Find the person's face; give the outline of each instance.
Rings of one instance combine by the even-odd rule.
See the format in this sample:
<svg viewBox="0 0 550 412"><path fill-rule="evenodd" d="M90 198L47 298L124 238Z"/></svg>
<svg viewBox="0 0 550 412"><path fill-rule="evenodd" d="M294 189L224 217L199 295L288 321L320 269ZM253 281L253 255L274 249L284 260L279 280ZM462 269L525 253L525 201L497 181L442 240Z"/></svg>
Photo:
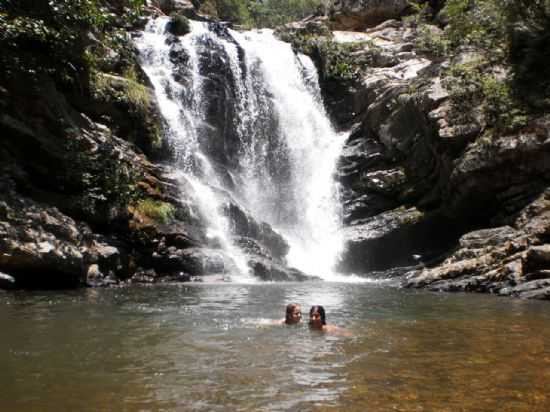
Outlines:
<svg viewBox="0 0 550 412"><path fill-rule="evenodd" d="M302 317L301 308L300 306L296 306L289 315L288 323L291 324L295 324L300 322Z"/></svg>
<svg viewBox="0 0 550 412"><path fill-rule="evenodd" d="M320 313L317 311L315 311L310 314L309 322L311 326L318 327L322 327L322 322Z"/></svg>

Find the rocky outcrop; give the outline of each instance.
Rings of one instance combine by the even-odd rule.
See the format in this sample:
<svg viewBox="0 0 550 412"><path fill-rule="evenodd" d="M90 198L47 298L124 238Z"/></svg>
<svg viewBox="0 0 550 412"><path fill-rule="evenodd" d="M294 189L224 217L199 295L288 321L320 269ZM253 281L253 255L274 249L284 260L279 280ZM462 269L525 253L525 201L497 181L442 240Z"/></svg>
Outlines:
<svg viewBox="0 0 550 412"><path fill-rule="evenodd" d="M273 261L274 260L266 259L261 257L255 256L248 261L248 264L254 276L264 281L299 281L314 280L318 278L306 274L294 268L290 268Z"/></svg>
<svg viewBox="0 0 550 412"><path fill-rule="evenodd" d="M336 0L331 7L331 27L338 30L346 30L359 31L369 27L375 26L386 20L400 17L410 4L407 0Z"/></svg>
<svg viewBox="0 0 550 412"><path fill-rule="evenodd" d="M391 53L396 59L391 67L371 67L364 73L362 95L367 96L366 109L355 118L356 125L345 148L340 167L340 176L345 188L343 193L348 247L342 266L349 271L386 269L393 266L410 265L420 262L433 266L440 256L456 247L458 251L440 266L410 274L406 286L427 286L439 290L466 290L487 291L531 297L538 295L533 290L544 286L541 282L521 286L535 277L544 278L544 263L531 273L527 263L526 267L512 264L519 255L524 256L522 264L529 261L530 245L544 245L545 237L526 232L516 232L521 228L512 216L524 207L533 210L532 200L548 186L550 126L546 117L535 119L526 127L511 133L484 135L487 125L481 116L477 122L463 123L453 117L448 91L443 87L441 69L448 63L429 60L416 54L409 44L414 40L408 28L388 23L368 33L381 47L380 53ZM543 230L547 218L543 215L532 215L538 220L536 234ZM508 227L469 232L477 228L491 228L500 224L515 224L515 233ZM521 247L511 243L510 237L531 239ZM479 237L484 238L482 252L472 246Z"/></svg>
<svg viewBox="0 0 550 412"><path fill-rule="evenodd" d="M430 268L409 272L404 281L404 287L424 287L438 291L478 291L525 298L550 299L550 207L550 191L547 190L517 214L515 220L509 225L488 229L483 229L467 233L461 237L456 251L440 265Z"/></svg>
<svg viewBox="0 0 550 412"><path fill-rule="evenodd" d="M292 43L301 51L310 52L319 69L327 108L339 128L351 130L340 160L338 175L342 185L346 247L338 268L344 272L395 271L395 267L417 267L398 271L407 274L403 284L408 287L426 287L436 290L482 291L516 296L547 298L549 265L544 258L547 245L547 189L550 185L550 125L548 115L534 116L526 126L507 132L499 131L479 106L465 107L458 116L456 102L445 82L448 68L457 64L467 64L479 58L473 53L463 53L447 60L422 48L418 28L396 20L388 20L363 32L333 31L330 41L340 45L353 44L352 57L359 75L322 82L328 56L316 52L317 48L300 46L306 37L310 46L321 43L316 34L299 34L301 40ZM427 26L432 36L440 36L439 27Z"/></svg>

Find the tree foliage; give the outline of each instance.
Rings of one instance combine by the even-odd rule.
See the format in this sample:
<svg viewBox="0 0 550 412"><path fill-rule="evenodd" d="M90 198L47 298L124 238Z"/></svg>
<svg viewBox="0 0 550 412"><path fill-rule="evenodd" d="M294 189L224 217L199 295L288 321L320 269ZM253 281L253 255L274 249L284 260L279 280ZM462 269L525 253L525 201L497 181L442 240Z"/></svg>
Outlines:
<svg viewBox="0 0 550 412"><path fill-rule="evenodd" d="M19 74L26 74L31 79L43 73L50 75L63 83L72 83L78 77L82 80L90 70L98 58L96 45L104 43L116 48L126 39L122 32L126 26L131 25L142 12L146 0L121 0L117 1L99 0L3 0L0 4L0 62L4 68L3 76L8 77Z"/></svg>
<svg viewBox="0 0 550 412"><path fill-rule="evenodd" d="M267 27L272 28L293 21L299 20L305 17L316 13L325 8L325 4L327 0L265 0L261 1L253 0L207 0L200 3L200 10L211 15L215 15L223 20L250 27L266 28Z"/></svg>
<svg viewBox="0 0 550 412"><path fill-rule="evenodd" d="M550 105L550 67L547 63L550 59L550 0L446 0L439 20L444 30L436 29L425 10L426 1L415 0L417 17L411 19L418 29L417 44L419 50L436 57L450 57L469 53L480 57L475 64L458 63L443 72L444 82L459 113L465 113L464 107L481 108L488 126L498 129L512 129L526 124L529 116L547 110Z"/></svg>
<svg viewBox="0 0 550 412"><path fill-rule="evenodd" d="M320 0L269 0L262 2L250 2L249 9L255 26L260 27L275 27L293 21L300 20L310 15L320 12L324 7L324 2Z"/></svg>

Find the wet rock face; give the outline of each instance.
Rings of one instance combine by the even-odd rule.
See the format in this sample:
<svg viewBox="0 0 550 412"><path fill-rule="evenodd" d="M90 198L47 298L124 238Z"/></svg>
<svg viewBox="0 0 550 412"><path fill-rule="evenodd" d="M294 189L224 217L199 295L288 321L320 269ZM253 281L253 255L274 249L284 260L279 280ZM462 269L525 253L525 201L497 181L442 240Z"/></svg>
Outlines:
<svg viewBox="0 0 550 412"><path fill-rule="evenodd" d="M331 19L332 28L336 30L353 30L360 31L366 28L375 26L386 20L400 17L409 5L407 0L336 0L332 6Z"/></svg>
<svg viewBox="0 0 550 412"><path fill-rule="evenodd" d="M442 84L442 69L449 62L433 61L416 51L414 30L398 21L389 20L363 33L332 32L334 41L366 41L370 46L355 52L359 59L364 52L378 54L362 72L360 81L343 88L331 88L323 85L329 110L341 129L352 129L338 165L338 177L341 181L346 245L338 268L345 272L385 271L400 266L420 266L425 267L408 273L405 285L409 287L427 287L437 290L461 290L489 292L523 297L547 299L548 266L545 256L548 241L546 207L550 173L550 124L547 116L541 116L522 129L483 137L488 122L481 116L466 124L453 117L449 94ZM350 105L330 104L343 101L358 102ZM470 58L466 54L458 59Z"/></svg>
<svg viewBox="0 0 550 412"><path fill-rule="evenodd" d="M344 229L344 239L346 243L346 249L341 260L338 265L339 270L345 272L361 273L373 271L382 271L401 266L413 266L423 262L430 262L456 245L456 239L462 232L469 222L459 221L437 214L431 214L425 215L415 208L406 209L401 207L391 210L385 211L369 218L356 221Z"/></svg>
<svg viewBox="0 0 550 412"><path fill-rule="evenodd" d="M232 224L232 230L233 234L244 239L254 239L261 247L263 251L256 251L256 246L252 245L249 248L247 242L241 242L245 250L250 250L253 254L268 255L276 261L283 262L285 257L289 250L289 245L282 237L272 229L270 225L264 222L260 223L256 222L251 215L242 210L239 206L234 203L229 203L224 212Z"/></svg>
<svg viewBox="0 0 550 412"><path fill-rule="evenodd" d="M197 49L202 87L201 111L205 112L205 120L198 125L197 132L201 146L201 151L215 162L226 168L232 169L237 166L240 142L235 125L237 102L236 80L233 76L229 63L230 59L224 47L209 37L205 37L198 40ZM189 65L189 58L188 53L176 37L172 37L170 59L174 63L175 79L185 87L183 99L189 101L198 96L191 96L197 92L192 86L192 69ZM227 31L227 27L222 24L210 23L210 29L215 32L222 38L233 43L238 48L238 52L242 57L242 51L238 45L231 37Z"/></svg>
<svg viewBox="0 0 550 412"><path fill-rule="evenodd" d="M1 191L8 193L0 206L0 225L2 236L0 243L0 288L51 288L87 286L108 286L128 282L189 281L192 277L235 272L235 262L223 251L219 240L208 238L190 184L174 179L171 168L152 163L150 159L165 160L172 155L161 138L162 122L149 82L135 60L135 51L113 52L101 64L105 72L95 73L95 81L87 84L88 90L66 90L51 76L31 79L23 72L8 81L0 74L0 133L4 138L0 143ZM240 142L235 130L236 102L235 80L228 66L229 57L221 45L205 38L205 43L198 51L205 88L206 118L200 131L202 150L213 160L212 165L227 187L234 188ZM255 220L227 194L226 209L222 211L231 223L233 236L249 262L256 262L250 270L263 278L299 279L299 271L285 267L288 243L268 225ZM184 90L191 92L189 56L176 35L169 40L176 79L184 85ZM224 25L214 25L215 32L226 41L233 42ZM286 169L281 165L272 169L275 176ZM267 106L259 115L271 119Z"/></svg>
<svg viewBox="0 0 550 412"><path fill-rule="evenodd" d="M267 259L259 257L254 257L249 260L248 264L254 276L263 281L302 281L319 279L312 276L307 275L300 271L294 268L290 268Z"/></svg>
<svg viewBox="0 0 550 412"><path fill-rule="evenodd" d="M10 280L1 281L0 287L47 288L74 287L88 285L101 286L117 283L131 277L136 271L153 270L162 275L168 275L155 266L146 266L152 253L164 253L164 249L171 246L186 247L200 243L204 238L201 227L192 217L179 186L165 178L163 169L147 159L154 154L134 136L126 133L130 129L145 134L162 128L151 90L137 78L129 79L122 76L100 73L104 93L97 95L99 87L84 91L67 90L54 78L47 75L30 77L24 72L12 72L10 80L0 75L0 133L3 137L0 146L1 205L0 222L2 237L0 248L0 271ZM158 222L143 222L130 208L143 197L171 204L174 210L174 228L179 228L178 234L165 228ZM132 106L116 106L117 96L127 103L147 103L139 107L145 115L132 116ZM131 87L139 87L138 99L133 101L117 94ZM126 122L114 127L117 117L124 117ZM110 66L115 71L117 63Z"/></svg>

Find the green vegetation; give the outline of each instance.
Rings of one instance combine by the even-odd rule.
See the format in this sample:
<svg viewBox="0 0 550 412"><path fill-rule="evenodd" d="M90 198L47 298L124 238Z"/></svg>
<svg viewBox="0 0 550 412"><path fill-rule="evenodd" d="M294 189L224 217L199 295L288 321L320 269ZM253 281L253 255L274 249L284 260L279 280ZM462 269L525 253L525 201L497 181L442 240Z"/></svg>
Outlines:
<svg viewBox="0 0 550 412"><path fill-rule="evenodd" d="M345 43L339 43L333 40L330 30L325 25L310 25L296 32L291 29L285 28L278 30L277 34L281 39L290 43L295 51L301 53L311 56L318 64L323 80L334 81L342 83L358 80L363 70L373 63L382 50L371 41L361 41Z"/></svg>
<svg viewBox="0 0 550 412"><path fill-rule="evenodd" d="M86 85L90 72L102 57L102 50L97 44L119 45L124 38L121 33L121 29L133 24L143 10L145 0L121 0L116 2L104 0L3 0L0 4L0 65L4 66L3 76L7 79L24 74L30 80L37 79L44 74L53 77L59 84L81 88Z"/></svg>
<svg viewBox="0 0 550 412"><path fill-rule="evenodd" d="M506 81L506 72L494 72L488 62L482 59L478 59L464 64L457 64L452 66L444 73L443 82L444 87L448 90L452 105L456 107L455 114L456 118L462 122L475 121L472 117L472 113L463 109L479 107L484 115L488 126L498 130L512 130L525 125L527 121L526 110L515 97L510 82Z"/></svg>
<svg viewBox="0 0 550 412"><path fill-rule="evenodd" d="M449 21L449 24L445 31L447 37L451 44L455 47L470 45L482 50L491 51L495 58L499 58L503 55L506 44L504 40L507 23L506 19L505 10L507 6L508 0L478 0L474 2L467 0L448 0L444 9Z"/></svg>
<svg viewBox="0 0 550 412"><path fill-rule="evenodd" d="M86 135L88 131L74 127L69 127L65 132L67 136L63 149L65 150L65 161L69 166L65 178L70 186L70 192L75 194L76 209L84 213L87 220L98 222L108 222L124 213L130 203L134 202L138 195L135 183L141 178L141 174L136 166L125 159L118 159L112 155L107 146L94 153L89 152L89 141Z"/></svg>
<svg viewBox="0 0 550 412"><path fill-rule="evenodd" d="M416 43L416 49L434 57L444 57L448 54L450 46L450 42L440 29L434 26L428 25L420 25L417 32Z"/></svg>
<svg viewBox="0 0 550 412"><path fill-rule="evenodd" d="M408 19L408 23L418 27L417 49L433 57L454 57L457 62L443 73L443 84L449 92L458 118L472 116L465 108L479 108L488 127L497 130L510 130L526 125L529 118L547 110L550 105L550 67L547 63L550 58L550 0L447 0L441 12L446 23L442 30L432 25L426 12L426 1L414 1L417 14ZM455 58L465 53L479 55L477 59L464 63L461 58Z"/></svg>
<svg viewBox="0 0 550 412"><path fill-rule="evenodd" d="M342 81L350 81L358 79L363 69L368 65L375 54L379 52L377 47L368 42L337 43L329 39L325 39L317 42L318 53L322 56L325 63L324 72L325 79L332 79Z"/></svg>
<svg viewBox="0 0 550 412"><path fill-rule="evenodd" d="M171 222L175 217L175 207L169 203L148 198L137 201L135 208L135 210L139 215L144 216L152 220L157 223L163 224L167 224Z"/></svg>
<svg viewBox="0 0 550 412"><path fill-rule="evenodd" d="M326 2L319 0L270 0L262 2L251 1L249 7L250 13L256 27L275 27L289 22L300 20L310 15L323 11L326 7Z"/></svg>
<svg viewBox="0 0 550 412"><path fill-rule="evenodd" d="M94 85L93 89L93 93L97 93L97 98L108 96L117 101L125 103L133 111L141 113L145 115L148 109L150 102L150 94L146 87L137 81L135 72L133 68L129 68L123 73L123 77L119 77L99 72L95 74L93 81Z"/></svg>
<svg viewBox="0 0 550 412"><path fill-rule="evenodd" d="M267 0L263 1L249 0L206 0L200 4L200 11L217 17L223 20L229 21L246 27L271 28L293 21L299 20L316 13L320 10L326 8L326 0Z"/></svg>

